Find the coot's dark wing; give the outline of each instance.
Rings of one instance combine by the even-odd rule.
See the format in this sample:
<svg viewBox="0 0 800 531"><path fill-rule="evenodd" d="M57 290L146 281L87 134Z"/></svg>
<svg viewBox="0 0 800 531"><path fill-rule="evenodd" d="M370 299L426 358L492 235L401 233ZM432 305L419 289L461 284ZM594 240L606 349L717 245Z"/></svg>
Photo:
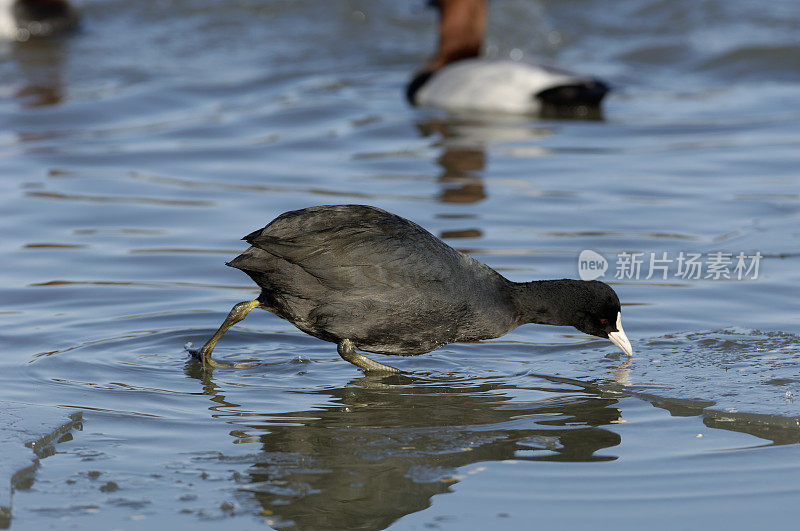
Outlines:
<svg viewBox="0 0 800 531"><path fill-rule="evenodd" d="M337 205L315 207L283 214L265 227L243 238L254 247L300 268L329 290L346 290L352 293L367 290L372 291L380 288L401 289L405 286L437 286L451 278L465 257L419 226L403 218L373 207L357 205ZM246 252L229 264L246 271L263 271L266 259L263 254Z"/></svg>
<svg viewBox="0 0 800 531"><path fill-rule="evenodd" d="M501 292L507 281L492 269L455 250L414 223L376 208L356 205L316 207L284 214L264 228L244 237L252 246L228 264L244 271L262 287L261 304L309 334L330 341L352 339L360 349L381 353L414 354L427 352L451 341L498 336L512 328L513 314Z"/></svg>

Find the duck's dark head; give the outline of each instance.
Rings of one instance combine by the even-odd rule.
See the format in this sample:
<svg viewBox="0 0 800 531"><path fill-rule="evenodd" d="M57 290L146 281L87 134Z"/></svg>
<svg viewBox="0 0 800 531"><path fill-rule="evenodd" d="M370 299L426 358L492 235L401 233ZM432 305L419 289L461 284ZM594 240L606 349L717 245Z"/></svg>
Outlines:
<svg viewBox="0 0 800 531"><path fill-rule="evenodd" d="M539 281L525 284L526 297L517 300L523 301L523 319L527 322L556 325L571 326L586 334L608 339L621 349L627 355L632 355L632 347L622 327L621 318L621 307L618 296L612 288L603 282L565 279L561 280Z"/></svg>

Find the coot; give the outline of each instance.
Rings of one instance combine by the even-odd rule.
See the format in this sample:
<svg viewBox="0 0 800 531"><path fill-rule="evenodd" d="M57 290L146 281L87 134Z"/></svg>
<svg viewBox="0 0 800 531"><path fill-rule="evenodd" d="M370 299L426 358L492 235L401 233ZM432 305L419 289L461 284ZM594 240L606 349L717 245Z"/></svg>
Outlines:
<svg viewBox="0 0 800 531"><path fill-rule="evenodd" d="M227 264L248 274L263 290L257 299L236 304L219 329L194 356L212 366L230 366L213 360L210 354L223 333L257 307L271 311L314 337L337 344L340 357L367 371L398 372L398 369L371 360L354 349L392 355L415 355L426 353L452 342L466 342L499 337L525 323L573 326L584 333L609 339L629 356L633 351L621 325L620 301L612 288L603 282L565 279L518 283L510 281L486 265L454 249L413 222L380 209L363 205L331 205L313 207L284 213L264 227L242 238L252 246Z"/></svg>

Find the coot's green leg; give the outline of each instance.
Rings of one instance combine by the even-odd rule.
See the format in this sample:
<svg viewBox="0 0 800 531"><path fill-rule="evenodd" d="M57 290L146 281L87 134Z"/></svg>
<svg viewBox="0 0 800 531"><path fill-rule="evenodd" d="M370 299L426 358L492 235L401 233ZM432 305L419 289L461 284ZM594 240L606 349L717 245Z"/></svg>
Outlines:
<svg viewBox="0 0 800 531"><path fill-rule="evenodd" d="M398 373L402 372L399 369L374 361L359 353L355 349L354 343L349 339L343 339L338 343L337 350L340 356L345 360L367 371L372 372Z"/></svg>
<svg viewBox="0 0 800 531"><path fill-rule="evenodd" d="M201 360L205 369L207 365L213 367L236 368L242 368L252 366L252 363L230 363L217 361L212 358L211 354L216 344L227 330L235 324L244 319L246 315L261 304L256 300L251 300L238 303L232 309L220 327L208 341L203 346L199 351L192 353L193 357Z"/></svg>

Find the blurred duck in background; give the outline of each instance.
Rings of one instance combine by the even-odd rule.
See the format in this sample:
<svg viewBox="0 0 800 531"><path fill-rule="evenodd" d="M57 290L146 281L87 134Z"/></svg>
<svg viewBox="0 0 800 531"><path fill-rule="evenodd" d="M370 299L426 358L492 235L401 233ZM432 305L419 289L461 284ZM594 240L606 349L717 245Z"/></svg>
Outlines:
<svg viewBox="0 0 800 531"><path fill-rule="evenodd" d="M78 13L66 0L0 0L0 39L24 41L34 37L45 37L63 33L76 27L78 20Z"/></svg>
<svg viewBox="0 0 800 531"><path fill-rule="evenodd" d="M407 85L406 94L408 101L414 105L436 107L453 111L465 110L519 114L537 114L548 117L581 117L599 114L599 105L609 89L607 84L593 77L578 75L567 71L520 61L479 59L486 29L488 8L486 0L434 0L430 3L440 11L438 52Z"/></svg>

